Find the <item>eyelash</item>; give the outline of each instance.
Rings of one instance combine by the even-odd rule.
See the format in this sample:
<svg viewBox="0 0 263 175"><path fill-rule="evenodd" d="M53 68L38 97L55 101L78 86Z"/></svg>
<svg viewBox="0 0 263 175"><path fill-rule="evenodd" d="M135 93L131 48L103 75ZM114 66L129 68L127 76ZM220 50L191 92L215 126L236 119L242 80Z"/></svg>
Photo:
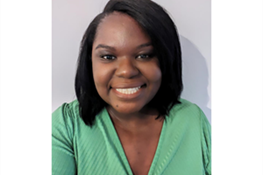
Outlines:
<svg viewBox="0 0 263 175"><path fill-rule="evenodd" d="M144 59L142 60L147 59L154 57L154 55L152 54L141 54L137 56L134 58L139 59ZM103 60L111 61L115 59L116 59L116 57L112 55L104 55L100 56ZM144 58L139 58L139 57L143 57Z"/></svg>
<svg viewBox="0 0 263 175"><path fill-rule="evenodd" d="M112 55L102 55L101 58L105 60L112 60L116 59L116 57ZM106 57L111 57L111 59L105 58ZM113 59L113 57L114 57L114 58Z"/></svg>
<svg viewBox="0 0 263 175"><path fill-rule="evenodd" d="M141 59L148 59L153 57L153 54L141 54L135 57L137 58L141 56L144 56L144 58L138 58Z"/></svg>

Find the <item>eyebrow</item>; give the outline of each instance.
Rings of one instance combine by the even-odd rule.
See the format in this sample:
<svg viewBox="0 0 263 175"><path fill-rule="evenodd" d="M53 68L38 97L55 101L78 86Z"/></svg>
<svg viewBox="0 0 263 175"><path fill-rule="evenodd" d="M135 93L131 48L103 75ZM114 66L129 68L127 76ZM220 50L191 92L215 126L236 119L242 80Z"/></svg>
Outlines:
<svg viewBox="0 0 263 175"><path fill-rule="evenodd" d="M113 47L102 44L99 44L95 49L95 50L99 48L103 48L113 50L117 50Z"/></svg>
<svg viewBox="0 0 263 175"><path fill-rule="evenodd" d="M101 44L99 44L95 49L95 50L101 48L109 49L110 50L115 50L113 51L117 50L113 47L107 45ZM150 43L145 43L140 45L135 48L137 49L141 49L141 48L150 46L153 45L149 42Z"/></svg>

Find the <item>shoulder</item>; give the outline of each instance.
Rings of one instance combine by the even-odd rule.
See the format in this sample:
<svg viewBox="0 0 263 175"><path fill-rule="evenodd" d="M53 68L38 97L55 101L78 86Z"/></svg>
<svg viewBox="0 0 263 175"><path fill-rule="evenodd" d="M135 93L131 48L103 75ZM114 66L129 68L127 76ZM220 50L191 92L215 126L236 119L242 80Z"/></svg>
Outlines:
<svg viewBox="0 0 263 175"><path fill-rule="evenodd" d="M77 116L78 115L79 115L78 107L79 105L77 100L75 100L69 103L64 103L59 107L52 113L52 119L57 119L59 118L69 116L67 117L73 118Z"/></svg>
<svg viewBox="0 0 263 175"><path fill-rule="evenodd" d="M79 108L79 104L78 100L71 101L73 102L63 104L55 110L52 114L52 131L53 133L57 132L61 133L62 130L66 131L72 137L80 135L85 132L87 136L88 135L95 132L101 124L101 120L104 120L105 117L102 117L107 114L104 109L98 114L96 116L94 123L91 127L85 124L83 120L80 115Z"/></svg>
<svg viewBox="0 0 263 175"><path fill-rule="evenodd" d="M78 112L78 108L79 104L77 100L75 100L73 101L68 103L64 103L59 107L52 113L53 116L59 113L74 113Z"/></svg>
<svg viewBox="0 0 263 175"><path fill-rule="evenodd" d="M189 101L184 99L180 99L180 102L182 103L173 106L173 107L170 111L169 116L166 118L171 122L178 122L192 124L197 125L195 124L200 125L204 122L206 123L208 122L206 117L200 107L193 103Z"/></svg>
<svg viewBox="0 0 263 175"><path fill-rule="evenodd" d="M63 104L55 110L52 114L52 131L55 132L63 129L68 131L70 135L73 134L74 125L75 121L79 118L78 103L78 102L79 101L75 100L69 103L65 103Z"/></svg>
<svg viewBox="0 0 263 175"><path fill-rule="evenodd" d="M200 115L200 114L202 111L197 105L187 100L181 98L180 101L182 103L173 106L173 107L170 112L170 114L171 116L179 114L181 115L185 114L186 115L187 113L187 116Z"/></svg>
<svg viewBox="0 0 263 175"><path fill-rule="evenodd" d="M203 160L204 169L205 167L206 174L211 174L211 126L202 110L195 104L188 101L184 99L180 99L181 104L174 105L169 114L166 118L167 124L167 129L166 133L168 140L174 140L174 144L176 143L184 145L182 148L183 149L189 148L189 152L193 151L196 155L200 155L203 157L199 157Z"/></svg>

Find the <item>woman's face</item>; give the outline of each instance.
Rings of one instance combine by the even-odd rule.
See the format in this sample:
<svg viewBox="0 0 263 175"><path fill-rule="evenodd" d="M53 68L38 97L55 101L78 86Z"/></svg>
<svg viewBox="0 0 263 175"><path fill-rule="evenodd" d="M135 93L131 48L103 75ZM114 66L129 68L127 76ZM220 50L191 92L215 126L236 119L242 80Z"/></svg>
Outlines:
<svg viewBox="0 0 263 175"><path fill-rule="evenodd" d="M159 67L159 63L157 58L154 54L153 46L151 44L150 38L145 34L137 22L132 18L127 15L116 12L114 12L102 20L98 27L92 50L92 61L93 75L96 89L103 100L108 103L113 110L121 114L135 114L141 111L145 107L147 103L151 101L159 89L161 84L161 71Z"/></svg>

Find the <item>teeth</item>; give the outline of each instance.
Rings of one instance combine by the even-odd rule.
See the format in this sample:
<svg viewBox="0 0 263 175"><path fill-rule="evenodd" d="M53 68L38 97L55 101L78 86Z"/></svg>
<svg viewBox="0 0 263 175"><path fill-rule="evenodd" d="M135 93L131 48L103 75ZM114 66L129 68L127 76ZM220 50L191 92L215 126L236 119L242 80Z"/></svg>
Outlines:
<svg viewBox="0 0 263 175"><path fill-rule="evenodd" d="M133 94L137 92L140 88L140 85L139 87L133 88L117 89L115 89L119 92L125 94Z"/></svg>

